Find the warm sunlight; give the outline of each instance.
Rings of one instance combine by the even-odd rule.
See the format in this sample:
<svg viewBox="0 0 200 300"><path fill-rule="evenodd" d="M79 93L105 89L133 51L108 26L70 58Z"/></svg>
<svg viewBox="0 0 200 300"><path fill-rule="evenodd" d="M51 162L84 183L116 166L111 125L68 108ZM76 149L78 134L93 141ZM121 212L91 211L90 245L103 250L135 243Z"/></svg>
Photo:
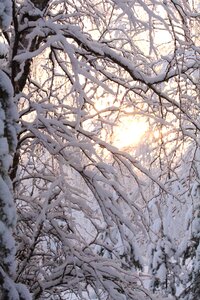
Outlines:
<svg viewBox="0 0 200 300"><path fill-rule="evenodd" d="M132 117L125 117L121 119L121 121L115 129L113 139L113 143L116 147L121 148L132 146L136 146L140 141L142 137L148 129L148 125L141 117L140 119Z"/></svg>
<svg viewBox="0 0 200 300"><path fill-rule="evenodd" d="M142 138L149 128L149 126L144 117L140 117L135 115L131 115L130 111L127 111L127 115L122 116L118 119L120 120L116 122L113 128L112 140L112 144L118 148L120 149L125 148L132 146L133 147L137 146L140 142ZM119 102L113 104L113 103L115 99L111 97L105 101L98 101L95 103L95 107L99 112L104 110L105 108L109 107L113 107L118 108L119 104ZM104 132L105 136L103 135L102 134L103 139L107 139L107 132Z"/></svg>

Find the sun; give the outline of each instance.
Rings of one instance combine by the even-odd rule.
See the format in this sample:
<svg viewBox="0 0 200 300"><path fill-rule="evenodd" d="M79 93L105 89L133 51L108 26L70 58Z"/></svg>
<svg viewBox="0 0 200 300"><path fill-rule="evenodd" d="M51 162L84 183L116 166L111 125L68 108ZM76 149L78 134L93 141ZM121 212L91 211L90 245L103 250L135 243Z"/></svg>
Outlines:
<svg viewBox="0 0 200 300"><path fill-rule="evenodd" d="M137 146L148 129L148 125L146 121L141 118L136 118L132 117L128 116L130 117L125 117L121 118L119 123L117 125L114 130L113 141L113 145L120 149L129 147L133 146Z"/></svg>
<svg viewBox="0 0 200 300"><path fill-rule="evenodd" d="M121 115L118 120L114 125L112 131L112 135L111 139L112 145L120 149L131 147L135 147L139 146L140 143L146 132L149 131L149 125L146 118L144 116L140 116L132 114L131 115L131 111L127 109L126 112L128 114ZM109 99L101 99L95 103L95 109L99 112L103 112L104 109L111 106L117 108L115 109L120 109L119 105L120 104L115 102L115 98L110 97ZM106 139L107 138L106 133L107 135L107 131L101 136Z"/></svg>

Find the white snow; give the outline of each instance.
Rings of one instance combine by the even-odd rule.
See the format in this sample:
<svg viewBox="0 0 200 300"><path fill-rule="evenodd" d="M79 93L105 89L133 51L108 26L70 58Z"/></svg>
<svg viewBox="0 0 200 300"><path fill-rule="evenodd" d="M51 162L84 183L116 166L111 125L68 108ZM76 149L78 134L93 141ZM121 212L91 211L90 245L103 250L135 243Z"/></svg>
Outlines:
<svg viewBox="0 0 200 300"><path fill-rule="evenodd" d="M1 247L0 251L1 259L2 263L6 265L8 268L10 274L15 275L15 242L11 232L4 224L1 220L0 222L0 231Z"/></svg>
<svg viewBox="0 0 200 300"><path fill-rule="evenodd" d="M13 201L13 197L9 188L0 175L0 188L1 210L1 214L3 215L3 219L9 227L15 226L16 219L16 215L15 206Z"/></svg>
<svg viewBox="0 0 200 300"><path fill-rule="evenodd" d="M12 97L13 95L13 85L12 87L11 81L7 74L4 71L0 70L0 88L8 94L8 97Z"/></svg>
<svg viewBox="0 0 200 300"><path fill-rule="evenodd" d="M25 285L20 283L17 283L15 286L20 296L24 298L23 299L27 300L31 300L32 298L32 297L29 291Z"/></svg>
<svg viewBox="0 0 200 300"><path fill-rule="evenodd" d="M3 137L1 138L0 139L0 156L2 156L8 154L9 152L7 140L7 139Z"/></svg>
<svg viewBox="0 0 200 300"><path fill-rule="evenodd" d="M10 24L12 19L12 1L10 0L0 0L0 27L4 30L6 30Z"/></svg>

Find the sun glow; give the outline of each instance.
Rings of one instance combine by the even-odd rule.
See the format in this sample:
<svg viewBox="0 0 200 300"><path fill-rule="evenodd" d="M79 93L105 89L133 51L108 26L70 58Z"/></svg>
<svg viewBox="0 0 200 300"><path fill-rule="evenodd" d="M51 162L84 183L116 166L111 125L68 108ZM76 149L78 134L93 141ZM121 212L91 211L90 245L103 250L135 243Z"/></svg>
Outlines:
<svg viewBox="0 0 200 300"><path fill-rule="evenodd" d="M145 133L148 129L148 124L141 118L127 117L123 117L119 123L116 127L114 131L113 140L113 144L117 147L121 149L121 148L125 148L133 146L137 146L140 142Z"/></svg>

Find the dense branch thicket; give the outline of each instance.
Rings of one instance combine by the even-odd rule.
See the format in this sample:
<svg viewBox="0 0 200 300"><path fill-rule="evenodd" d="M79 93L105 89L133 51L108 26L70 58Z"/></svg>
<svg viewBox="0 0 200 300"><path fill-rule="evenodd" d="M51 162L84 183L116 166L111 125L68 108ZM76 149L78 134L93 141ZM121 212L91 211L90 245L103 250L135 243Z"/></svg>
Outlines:
<svg viewBox="0 0 200 300"><path fill-rule="evenodd" d="M1 31L0 58L2 62L0 77L0 163L0 198L2 211L9 210L10 224L3 212L0 216L1 268L1 278L8 278L9 288L1 281L3 299L88 299L116 300L131 299L153 299L157 297L171 299L199 299L200 261L199 163L200 45L198 28L200 17L198 4L191 1L150 1L89 0L11 1L1 1L5 14L0 11ZM143 120L148 129L138 145L129 144L125 147L116 142L117 126L132 120ZM11 227L9 239L3 237L3 226ZM14 271L10 272L6 257L11 251L13 259L9 261ZM16 200L17 223L15 223L12 194ZM15 253L13 237L16 243L16 271L13 260ZM11 109L17 104L19 120ZM4 193L5 183L10 191ZM11 180L15 189L12 193ZM30 297L24 285L30 290ZM139 129L132 127L133 132Z"/></svg>

